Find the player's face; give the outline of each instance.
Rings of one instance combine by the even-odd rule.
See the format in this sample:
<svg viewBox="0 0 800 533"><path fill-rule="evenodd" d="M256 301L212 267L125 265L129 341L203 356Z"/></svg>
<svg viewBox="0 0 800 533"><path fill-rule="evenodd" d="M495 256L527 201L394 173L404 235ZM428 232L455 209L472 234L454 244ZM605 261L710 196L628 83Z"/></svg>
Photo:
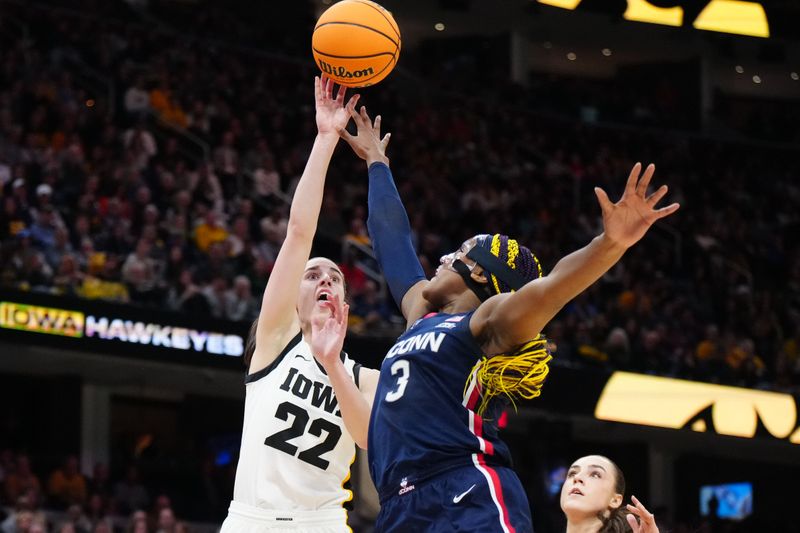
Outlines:
<svg viewBox="0 0 800 533"><path fill-rule="evenodd" d="M301 322L307 322L319 314L332 315L337 304L340 309L344 302L345 287L343 274L334 262L326 258L312 258L307 262L300 285L297 308Z"/></svg>
<svg viewBox="0 0 800 533"><path fill-rule="evenodd" d="M560 499L561 508L570 520L576 520L596 515L612 508L620 507L623 495L616 493L616 467L604 457L593 455L581 458L574 462L568 471L565 482L562 487Z"/></svg>
<svg viewBox="0 0 800 533"><path fill-rule="evenodd" d="M465 255L476 245L476 238L473 237L463 242L457 250L448 254L444 255L440 258L440 263L431 282L426 288L422 295L430 302L435 303L440 299L446 299L450 295L468 290L464 281L455 269L453 265L456 260L462 261L472 273L479 274L482 272L482 267Z"/></svg>

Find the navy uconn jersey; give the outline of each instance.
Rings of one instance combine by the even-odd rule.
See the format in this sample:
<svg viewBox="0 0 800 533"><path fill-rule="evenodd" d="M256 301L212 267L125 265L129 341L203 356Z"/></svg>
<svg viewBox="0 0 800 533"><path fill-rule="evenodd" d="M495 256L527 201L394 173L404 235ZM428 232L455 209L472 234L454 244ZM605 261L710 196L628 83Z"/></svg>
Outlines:
<svg viewBox="0 0 800 533"><path fill-rule="evenodd" d="M496 425L478 417L475 411L479 403L479 392L475 385L474 369L483 351L469 330L470 313L452 315L440 313L419 320L398 339L383 361L369 426L369 443L377 443L368 447L371 474L382 500L413 490L415 483L452 469L469 466L491 473L485 466L510 466L510 454L505 444L498 439ZM488 409L485 418L496 420L499 414Z"/></svg>

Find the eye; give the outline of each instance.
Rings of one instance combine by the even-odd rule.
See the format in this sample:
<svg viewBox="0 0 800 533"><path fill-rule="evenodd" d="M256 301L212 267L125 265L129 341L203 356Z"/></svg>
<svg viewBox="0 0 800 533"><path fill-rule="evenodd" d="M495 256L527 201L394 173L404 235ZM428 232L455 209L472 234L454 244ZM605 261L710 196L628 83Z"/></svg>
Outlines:
<svg viewBox="0 0 800 533"><path fill-rule="evenodd" d="M318 278L318 274L315 272L309 272L307 275L307 279L314 280Z"/></svg>
<svg viewBox="0 0 800 533"><path fill-rule="evenodd" d="M334 283L339 283L341 280L339 276L335 275L331 277L331 278Z"/></svg>
<svg viewBox="0 0 800 533"><path fill-rule="evenodd" d="M591 476L594 477L598 478L602 478L602 475L597 471L593 472L592 472Z"/></svg>
<svg viewBox="0 0 800 533"><path fill-rule="evenodd" d="M570 478L574 477L576 475L576 471L572 470L568 472L566 477L569 479Z"/></svg>

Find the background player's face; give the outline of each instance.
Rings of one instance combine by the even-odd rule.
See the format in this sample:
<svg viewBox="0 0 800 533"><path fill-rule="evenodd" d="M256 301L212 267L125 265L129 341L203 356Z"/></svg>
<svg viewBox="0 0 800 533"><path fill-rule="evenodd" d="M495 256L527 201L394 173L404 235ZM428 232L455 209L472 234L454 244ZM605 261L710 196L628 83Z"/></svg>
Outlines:
<svg viewBox="0 0 800 533"><path fill-rule="evenodd" d="M339 307L344 303L345 288L343 274L334 262L326 258L311 258L307 263L301 281L297 304L298 314L301 322L307 322L320 313L328 316L333 314L334 302L337 298Z"/></svg>
<svg viewBox="0 0 800 533"><path fill-rule="evenodd" d="M597 515L611 508L620 507L623 495L616 493L616 468L612 463L602 456L591 455L576 460L568 471L566 479L562 487L560 499L561 507L569 520L574 521Z"/></svg>

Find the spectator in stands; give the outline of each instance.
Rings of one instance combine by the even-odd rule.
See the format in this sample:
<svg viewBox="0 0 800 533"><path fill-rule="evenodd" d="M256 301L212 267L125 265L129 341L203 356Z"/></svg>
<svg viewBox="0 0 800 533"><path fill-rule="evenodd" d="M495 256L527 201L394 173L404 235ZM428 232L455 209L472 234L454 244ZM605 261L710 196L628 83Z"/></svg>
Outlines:
<svg viewBox="0 0 800 533"><path fill-rule="evenodd" d="M56 230L57 226L53 206L48 206L38 211L37 217L30 228L30 235L35 245L47 252L53 249L56 244Z"/></svg>
<svg viewBox="0 0 800 533"><path fill-rule="evenodd" d="M155 263L150 256L152 244L143 238L138 241L135 251L129 254L122 267L122 277L128 288L128 292L134 302L147 303L158 303L159 297L157 284L158 280Z"/></svg>
<svg viewBox="0 0 800 533"><path fill-rule="evenodd" d="M147 508L150 502L150 498L147 490L140 480L138 468L134 465L130 465L127 469L125 478L116 484L114 490L114 499L118 506L118 511L123 514L132 513L141 509Z"/></svg>
<svg viewBox="0 0 800 533"><path fill-rule="evenodd" d="M37 495L41 493L41 485L38 477L31 469L29 456L20 453L16 458L16 463L14 468L11 472L7 474L5 481L5 491L6 501L15 502L22 496L30 491L34 491Z"/></svg>
<svg viewBox="0 0 800 533"><path fill-rule="evenodd" d="M128 521L125 529L125 533L148 533L149 531L146 512L142 510L136 510L131 515Z"/></svg>
<svg viewBox="0 0 800 533"><path fill-rule="evenodd" d="M176 533L176 519L173 511L171 507L166 507L159 510L158 513L157 526L156 533Z"/></svg>
<svg viewBox="0 0 800 533"><path fill-rule="evenodd" d="M221 220L222 214L211 209L205 213L204 221L196 227L194 231L195 235L195 243L198 249L203 252L208 252L210 246L214 243L221 242L227 239L229 235Z"/></svg>
<svg viewBox="0 0 800 533"><path fill-rule="evenodd" d="M391 312L385 300L380 298L377 284L371 279L365 282L362 293L355 297L350 317L356 331L366 334L375 334L386 327L391 316Z"/></svg>
<svg viewBox="0 0 800 533"><path fill-rule="evenodd" d="M137 76L132 84L126 91L124 97L124 105L125 109L132 119L139 119L150 110L150 97L145 88L144 80L142 76Z"/></svg>
<svg viewBox="0 0 800 533"><path fill-rule="evenodd" d="M152 134L148 131L144 119L138 121L134 127L126 131L123 135L123 144L132 160L135 168L139 171L146 169L150 161L158 152L158 148L155 139Z"/></svg>
<svg viewBox="0 0 800 533"><path fill-rule="evenodd" d="M86 478L80 473L78 459L76 455L70 455L65 458L62 467L54 471L49 478L47 488L51 502L59 508L65 509L68 505L75 504L82 505L86 502L87 496L87 487Z"/></svg>
<svg viewBox="0 0 800 533"><path fill-rule="evenodd" d="M78 533L89 533L92 528L92 522L86 514L85 514L82 506L78 504L72 504L66 509L67 521Z"/></svg>
<svg viewBox="0 0 800 533"><path fill-rule="evenodd" d="M226 297L226 317L230 320L252 322L258 315L259 307L259 303L253 294L249 278L243 275L239 275L234 280L233 285Z"/></svg>

